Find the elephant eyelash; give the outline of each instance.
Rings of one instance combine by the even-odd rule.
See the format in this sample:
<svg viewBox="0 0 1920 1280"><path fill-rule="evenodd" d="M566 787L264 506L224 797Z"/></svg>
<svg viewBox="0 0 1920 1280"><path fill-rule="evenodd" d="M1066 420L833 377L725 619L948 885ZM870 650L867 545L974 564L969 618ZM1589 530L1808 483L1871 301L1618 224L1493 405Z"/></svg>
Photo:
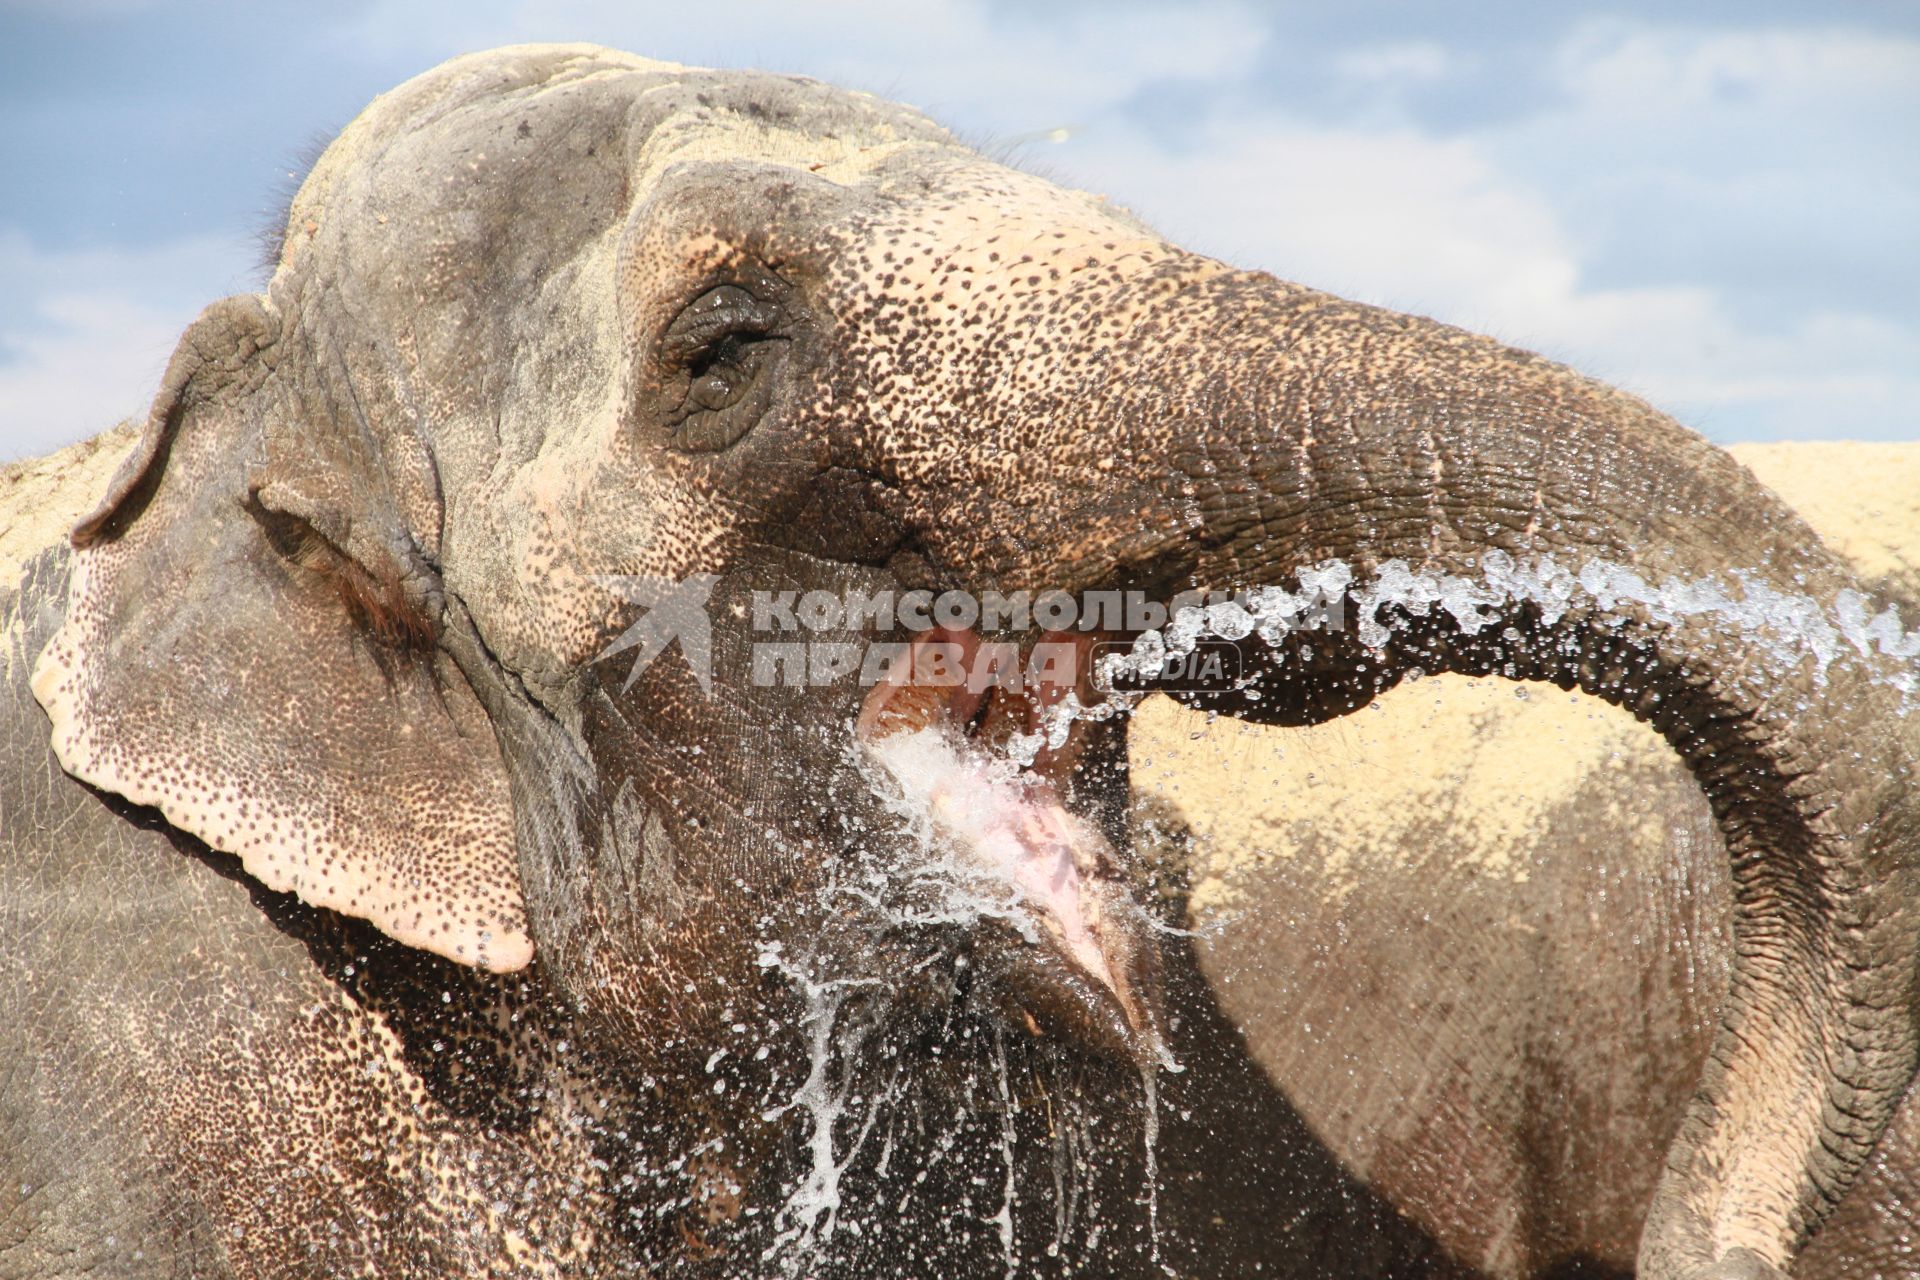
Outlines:
<svg viewBox="0 0 1920 1280"><path fill-rule="evenodd" d="M771 332L754 329L732 329L708 340L690 354L686 362L687 373L694 379L701 378L717 367L741 365L752 356L754 348L774 337Z"/></svg>
<svg viewBox="0 0 1920 1280"><path fill-rule="evenodd" d="M688 391L680 407L684 415L727 411L747 395L759 379L771 373L770 363L778 358L785 339L769 333L748 330L730 331L703 347L687 362Z"/></svg>
<svg viewBox="0 0 1920 1280"><path fill-rule="evenodd" d="M305 519L257 505L251 509L271 544L287 562L330 581L344 610L357 628L381 646L404 653L421 653L434 647L438 637L434 622L410 599L398 573L378 575L348 557Z"/></svg>
<svg viewBox="0 0 1920 1280"><path fill-rule="evenodd" d="M389 648L408 653L421 653L433 648L437 640L437 630L432 622L407 596L398 578L377 578L355 563L345 562L332 571L339 598L353 620L377 642Z"/></svg>

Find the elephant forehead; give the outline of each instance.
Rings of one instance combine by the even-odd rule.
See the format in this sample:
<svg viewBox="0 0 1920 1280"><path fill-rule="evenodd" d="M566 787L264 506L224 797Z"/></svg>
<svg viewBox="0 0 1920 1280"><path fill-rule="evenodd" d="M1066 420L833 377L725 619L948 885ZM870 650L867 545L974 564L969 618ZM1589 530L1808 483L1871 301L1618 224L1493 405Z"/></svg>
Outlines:
<svg viewBox="0 0 1920 1280"><path fill-rule="evenodd" d="M941 168L919 191L894 193L856 217L838 238L828 272L840 328L842 367L860 386L845 402L886 453L888 470L903 481L934 485L961 466L983 502L996 503L1050 461L1084 478L1093 441L1064 429L1066 416L1088 413L1110 390L1114 364L1130 343L1199 297L1197 289L1232 269L1173 245L1100 196L1057 186L1038 177L973 158Z"/></svg>
<svg viewBox="0 0 1920 1280"><path fill-rule="evenodd" d="M652 85L641 92L638 106L646 127L635 137L638 145L631 169L632 191L644 197L668 170L681 165L774 165L845 187L868 186L894 172L917 171L923 152L942 151L968 154L946 131L907 107L803 78L760 73L689 71L673 81Z"/></svg>
<svg viewBox="0 0 1920 1280"><path fill-rule="evenodd" d="M471 187L447 183L445 174L428 174L418 147L406 143L423 141L440 152L441 167L463 162L479 173L485 169L484 153L475 154L503 124L516 132L527 114L564 103L603 99L609 90L624 87L630 97L644 86L681 73L687 69L591 45L527 45L499 49L450 60L376 98L326 148L303 181L290 206L281 269L305 257L303 250L335 213L364 199L369 188L380 188L386 214L418 215L434 205L473 202Z"/></svg>
<svg viewBox="0 0 1920 1280"><path fill-rule="evenodd" d="M945 130L906 107L801 77L689 67L589 45L521 45L455 59L376 99L328 148L304 182L290 209L288 249L295 251L351 190L377 188L384 203L417 216L475 206L493 189L509 203L530 179L572 181L579 171L578 155L599 153L622 164L625 193L638 201L675 165L746 162L783 165L841 185L860 185L898 165L900 154L929 146L964 151Z"/></svg>

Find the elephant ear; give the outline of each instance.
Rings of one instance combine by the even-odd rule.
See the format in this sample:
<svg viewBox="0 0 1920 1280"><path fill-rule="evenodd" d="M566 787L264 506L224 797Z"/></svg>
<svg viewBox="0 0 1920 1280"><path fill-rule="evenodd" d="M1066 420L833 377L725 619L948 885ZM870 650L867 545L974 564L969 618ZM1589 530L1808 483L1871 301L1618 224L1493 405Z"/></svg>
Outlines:
<svg viewBox="0 0 1920 1280"><path fill-rule="evenodd" d="M371 922L398 941L497 972L521 968L530 958L506 776L493 729L459 668L436 645L441 607L436 574L392 506L376 445L362 422L343 433L290 406L313 392L260 297L215 303L189 329L173 359L140 441L98 509L77 527L67 617L36 665L32 688L51 720L53 746L63 767L82 780L158 810L174 825L237 858L266 887Z"/></svg>

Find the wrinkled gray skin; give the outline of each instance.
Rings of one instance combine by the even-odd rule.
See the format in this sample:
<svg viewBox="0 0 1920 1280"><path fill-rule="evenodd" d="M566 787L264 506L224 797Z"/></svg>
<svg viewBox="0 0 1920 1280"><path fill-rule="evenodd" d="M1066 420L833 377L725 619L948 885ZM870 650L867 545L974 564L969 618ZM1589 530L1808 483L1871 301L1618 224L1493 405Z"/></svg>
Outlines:
<svg viewBox="0 0 1920 1280"><path fill-rule="evenodd" d="M1134 1116L1127 1055L1151 1057L1156 986L1193 1082L1170 1086L1165 1250L1189 1272L1446 1270L1440 1251L1339 1173L1253 1074L1183 954L1114 906L1106 991L1016 932L899 928L884 889L915 843L852 763L858 688L756 688L747 677L746 592L757 587L1147 588L1281 583L1326 558L1476 573L1486 550L1765 585L1828 605L1853 578L1741 468L1638 402L1501 345L1187 255L1101 203L986 162L913 113L800 80L676 69L587 48L526 48L452 62L381 99L326 153L296 199L268 291L211 307L181 341L139 450L66 551L39 558L11 608L1 931L0 1019L27 1032L0 1046L0 1265L19 1274L776 1272L794 1249L770 1249L807 1161L808 1113L791 1108L827 983L854 1093L898 1095L841 1188L868 1235L836 1245L844 1270L904 1275L1002 1266L994 1163L1021 1192L1004 1222L1036 1266L1151 1269L1150 1216L1110 1115ZM1663 731L1695 770L1732 852L1736 958L1720 1026L1647 1213L1638 1262L1645 1276L1746 1275L1786 1265L1861 1168L1913 1072L1916 805L1891 664L1852 654L1815 674L1741 628L1577 605L1556 619L1519 605L1473 636L1412 618L1379 651L1322 637L1261 664L1261 698L1216 689L1200 700L1249 719L1318 720L1358 706L1412 665L1547 678L1625 703ZM625 693L626 662L594 660L636 615L605 575L681 578L717 574L711 701L683 661L655 661ZM1090 731L1065 801L1124 846L1124 744L1116 726ZM1211 1215L1240 1189L1275 1216Z"/></svg>

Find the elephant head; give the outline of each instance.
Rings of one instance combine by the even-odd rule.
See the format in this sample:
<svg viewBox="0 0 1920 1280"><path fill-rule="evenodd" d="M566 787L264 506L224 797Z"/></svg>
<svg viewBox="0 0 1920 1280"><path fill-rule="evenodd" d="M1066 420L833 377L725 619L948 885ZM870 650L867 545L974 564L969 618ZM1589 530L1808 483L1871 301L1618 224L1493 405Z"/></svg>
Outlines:
<svg viewBox="0 0 1920 1280"><path fill-rule="evenodd" d="M1654 722L1694 768L1733 848L1740 948L1733 999L1646 1227L1644 1274L1669 1277L1755 1253L1783 1267L1861 1165L1913 1070L1916 807L1898 664L1866 643L1832 646L1858 602L1845 570L1736 464L1641 403L1531 355L1437 324L1350 303L1179 250L1110 205L983 159L914 112L798 78L690 70L593 48L535 46L455 60L379 99L325 152L297 195L267 291L213 305L181 341L136 453L80 528L68 615L34 678L65 768L237 856L253 877L462 963L508 972L538 961L613 1055L637 1072L679 1072L782 1033L800 991L885 991L919 1003L961 999L968 967L994 1007L1037 1028L1151 1060L1157 1043L1152 923L1126 893L1123 738L1114 719L1058 722L1033 780L993 754L1035 724L1049 697L930 683L909 673L933 642L976 653L970 630L923 636L886 681L766 679L764 593L1136 591L1158 602L1190 589L1347 585L1358 631L1255 630L1246 610L1209 613L1249 667L1187 696L1245 718L1303 721L1344 713L1413 668L1497 672L1590 689ZM930 813L942 849L1002 892L969 899L927 869ZM844 615L814 643L865 638Z"/></svg>

